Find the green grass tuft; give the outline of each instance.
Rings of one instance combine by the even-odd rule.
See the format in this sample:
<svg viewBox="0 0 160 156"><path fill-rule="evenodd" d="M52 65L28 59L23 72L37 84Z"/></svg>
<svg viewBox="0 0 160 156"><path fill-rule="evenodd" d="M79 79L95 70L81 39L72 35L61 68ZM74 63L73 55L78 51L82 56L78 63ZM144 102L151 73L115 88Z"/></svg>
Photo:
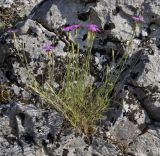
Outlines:
<svg viewBox="0 0 160 156"><path fill-rule="evenodd" d="M102 114L106 109L111 100L112 96L111 95L119 77L121 73L125 67L125 63L127 60L129 51L125 52L121 59L117 65L120 70L115 72L119 75L114 76L107 64L104 68L104 72L103 79L99 87L94 86L94 80L92 81L89 79L92 77L91 73L92 59L92 55L91 53L95 36L95 33L89 31L87 38L87 47L85 53L81 59L80 54L80 48L79 43L72 42L69 48L71 50L66 57L65 62L65 74L63 78L63 82L60 84L60 88L58 91L54 89L53 82L55 81L54 70L55 72L54 61L54 52L47 55L49 60L48 65L48 79L44 83L44 85L40 85L36 80L32 71L29 67L24 53L22 54L18 53L21 59L25 58L22 62L24 63L27 70L28 76L30 79L30 83L26 85L44 100L46 104L48 104L59 112L62 113L65 118L70 122L72 126L80 130L86 134L93 134L96 130L95 125L98 120L102 118ZM112 61L115 62L115 52L113 49L112 54ZM132 43L132 37L129 46L128 44L128 49L131 49ZM68 37L72 36L69 32ZM77 36L77 32L74 37L75 39Z"/></svg>

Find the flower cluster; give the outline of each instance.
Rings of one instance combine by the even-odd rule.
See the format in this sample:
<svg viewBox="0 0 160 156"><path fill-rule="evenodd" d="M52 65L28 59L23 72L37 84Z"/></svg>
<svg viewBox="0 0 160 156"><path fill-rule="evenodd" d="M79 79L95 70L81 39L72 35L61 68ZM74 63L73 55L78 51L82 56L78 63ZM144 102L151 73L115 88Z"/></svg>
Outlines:
<svg viewBox="0 0 160 156"><path fill-rule="evenodd" d="M69 26L65 27L64 26L63 31L68 32L75 30L81 27L80 25L73 25Z"/></svg>
<svg viewBox="0 0 160 156"><path fill-rule="evenodd" d="M18 29L8 29L7 32L10 33L15 33L19 31Z"/></svg>
<svg viewBox="0 0 160 156"><path fill-rule="evenodd" d="M132 16L132 18L135 22L139 23L143 23L144 22L144 18L141 16Z"/></svg>
<svg viewBox="0 0 160 156"><path fill-rule="evenodd" d="M100 32L100 30L97 25L93 24L91 24L87 26L88 30L92 32Z"/></svg>
<svg viewBox="0 0 160 156"><path fill-rule="evenodd" d="M80 28L83 27L88 29L88 31L93 33L100 32L100 30L98 26L94 24L91 24L84 26L78 24L74 24L74 25L67 26L63 28L63 31L68 32L70 32ZM45 52L49 52L48 53L53 51L54 50L54 46L53 48L52 44L47 44L43 46L43 49ZM137 23L142 23L144 22L144 18L142 16L138 16L134 15L136 16L132 16L132 19ZM15 30L8 30L8 32L12 32L13 33L17 32L16 28Z"/></svg>
<svg viewBox="0 0 160 156"><path fill-rule="evenodd" d="M51 44L47 44L47 43L43 46L43 50L47 53L49 53L53 51L54 50L54 46Z"/></svg>
<svg viewBox="0 0 160 156"><path fill-rule="evenodd" d="M77 24L75 25L67 26L63 28L63 31L68 32L73 31L80 28L81 27L83 26ZM86 26L88 30L88 31L96 33L96 32L100 32L100 30L97 25L93 24L88 25ZM45 43L43 47L42 47L45 52L48 53L52 52L54 50L54 46L52 44L46 43L46 45Z"/></svg>
<svg viewBox="0 0 160 156"><path fill-rule="evenodd" d="M100 30L97 25L93 24L89 24L91 25L84 26L78 25L74 25L68 26L63 28L63 31L68 32L78 29L81 27L87 27L87 29L91 32L95 32L93 33L100 32Z"/></svg>

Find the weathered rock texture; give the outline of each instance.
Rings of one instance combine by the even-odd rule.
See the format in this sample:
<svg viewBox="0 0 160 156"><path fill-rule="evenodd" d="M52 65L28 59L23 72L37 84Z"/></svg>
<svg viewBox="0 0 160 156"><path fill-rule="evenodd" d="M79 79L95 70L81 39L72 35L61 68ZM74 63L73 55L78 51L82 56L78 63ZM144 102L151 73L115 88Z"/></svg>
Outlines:
<svg viewBox="0 0 160 156"><path fill-rule="evenodd" d="M20 8L19 16L26 14L27 18L16 25L19 30L17 34L17 46L13 45L12 36L5 32L0 38L0 66L3 70L0 73L0 79L1 83L10 81L12 84L12 88L16 95L20 94L36 104L36 106L30 105L24 105L15 102L0 106L0 151L0 155L13 156L21 155L30 156L38 156L42 155L56 156L60 155L67 156L114 156L118 155L151 156L159 156L160 152L159 148L160 144L159 132L160 112L160 54L159 50L160 46L160 11L160 0L111 0L55 0L33 1L29 0L21 3L27 3L24 8L15 1L8 1L0 2L0 8L11 8L11 6L17 4ZM111 49L115 50L115 58L117 62L124 52L127 41L131 38L132 34L133 24L132 15L142 14L145 20L136 31L136 35L133 40L133 45L129 60L127 63L127 67L122 74L115 90L114 98L108 110L104 114L104 118L97 125L97 132L92 138L88 138L68 126L62 116L54 110L40 108L41 104L32 100L33 96L21 89L27 81L27 75L25 75L25 69L16 56L16 48L25 43L25 51L29 65L32 67L38 80L41 81L41 73L47 69L43 62L48 60L42 49L43 43L47 42L55 44L55 61L57 65L57 71L60 71L64 64L63 59L67 52L67 47L70 43L60 29L64 26L78 23L84 25L91 23L97 24L101 28L101 32L97 34L93 48L93 54L95 61L95 70L100 74L103 70L103 64L111 62ZM86 30L82 29L80 33L79 41L83 47L85 43ZM97 78L97 84L99 83Z"/></svg>

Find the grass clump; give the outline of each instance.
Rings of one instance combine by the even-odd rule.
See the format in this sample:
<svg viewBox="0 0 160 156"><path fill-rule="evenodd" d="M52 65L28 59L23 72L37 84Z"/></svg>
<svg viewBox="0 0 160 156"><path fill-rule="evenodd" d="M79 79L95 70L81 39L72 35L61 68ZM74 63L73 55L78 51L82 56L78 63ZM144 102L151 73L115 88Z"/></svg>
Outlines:
<svg viewBox="0 0 160 156"><path fill-rule="evenodd" d="M96 130L94 126L97 120L98 120L102 117L102 113L107 107L110 101L111 97L111 93L114 87L114 82L111 81L109 77L109 72L107 66L104 74L105 77L98 89L91 80L91 69L92 57L91 52L93 44L94 39L97 31L100 31L96 25L90 25L88 28L87 42L87 46L84 54L81 59L81 57L79 44L71 43L70 47L71 51L66 58L66 70L63 79L64 80L61 85L61 89L56 92L53 86L54 77L53 72L54 74L54 69L53 64L51 58L55 57L54 56L54 52L52 52L53 49L51 45L45 46L45 50L48 54L50 61L48 64L48 80L42 88L36 81L31 81L33 82L29 87L34 91L44 100L50 105L63 114L66 119L71 123L71 125L79 129L87 134L92 133ZM78 37L77 36L77 29L81 26L77 25L75 25L64 28L64 31L67 31L69 38L71 35L71 31L74 31L74 38Z"/></svg>
<svg viewBox="0 0 160 156"><path fill-rule="evenodd" d="M22 61L26 63L26 66L30 80L30 83L26 85L33 91L39 95L47 104L55 108L58 112L62 113L65 118L70 122L72 126L77 128L86 134L91 134L95 132L95 124L98 120L102 118L103 111L107 109L107 107L111 100L113 90L121 72L123 71L125 62L128 58L128 52L124 52L120 62L117 66L119 67L118 75L114 76L108 66L104 67L103 79L101 83L98 87L94 84L94 80L91 82L92 74L91 76L92 57L91 50L92 52L93 43L97 32L101 31L96 25L92 24L87 26L88 33L87 38L86 48L84 53L80 53L80 44L76 42L78 31L82 26L78 25L74 25L66 27L62 30L68 33L68 37L70 40L72 35L73 39L70 45L68 54L65 59L65 73L62 81L58 90L54 88L55 76L54 48L52 44L46 44L43 48L47 54L49 60L48 65L48 70L47 79L43 85L37 82L31 69L27 65L27 60L25 59ZM112 51L112 61L115 62L115 53L116 52ZM128 45L129 50L132 44L132 43L133 35ZM15 34L15 30L11 33ZM13 42L16 42L15 37ZM25 58L25 53L23 57ZM23 58L21 55L21 59Z"/></svg>

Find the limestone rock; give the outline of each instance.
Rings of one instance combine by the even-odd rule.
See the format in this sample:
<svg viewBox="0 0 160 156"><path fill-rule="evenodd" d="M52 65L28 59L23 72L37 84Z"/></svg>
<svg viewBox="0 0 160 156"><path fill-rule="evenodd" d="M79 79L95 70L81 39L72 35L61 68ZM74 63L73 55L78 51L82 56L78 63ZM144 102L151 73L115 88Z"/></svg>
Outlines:
<svg viewBox="0 0 160 156"><path fill-rule="evenodd" d="M159 69L160 71L159 62L160 58L159 57L159 51L156 46L152 44L147 46L149 47L145 49L145 54L141 56L141 58L139 62L135 65L134 69L131 74L132 80L136 81L135 82L134 92L144 108L146 109L151 118L158 121L160 120L159 111L160 106L159 105L159 91L160 87L159 82Z"/></svg>
<svg viewBox="0 0 160 156"><path fill-rule="evenodd" d="M158 137L153 135L148 132L145 132L147 133L141 135L131 143L129 149L128 154L132 154L136 156L142 155L143 156L149 156L147 155L154 156L159 156L160 154L159 148L160 140Z"/></svg>

